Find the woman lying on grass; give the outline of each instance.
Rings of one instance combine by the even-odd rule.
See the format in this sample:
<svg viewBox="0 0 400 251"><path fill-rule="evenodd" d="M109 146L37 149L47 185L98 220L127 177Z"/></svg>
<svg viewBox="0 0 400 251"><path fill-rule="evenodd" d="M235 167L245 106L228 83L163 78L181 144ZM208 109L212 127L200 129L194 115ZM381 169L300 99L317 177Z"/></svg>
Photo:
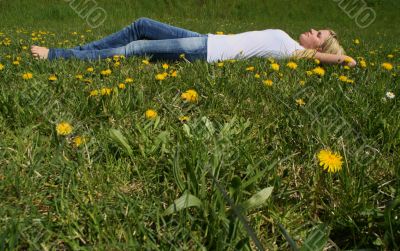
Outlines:
<svg viewBox="0 0 400 251"><path fill-rule="evenodd" d="M284 31L277 29L269 29L258 31L253 31L230 35L202 34L162 23L146 18L139 18L130 25L121 30L98 41L68 49L56 48L48 48L36 46L31 47L32 55L37 58L53 60L59 58L74 58L86 60L91 60L109 58L115 55L122 55L126 57L134 56L150 56L152 60L178 60L183 53L188 61L205 60L209 62L215 62L219 60L238 59L245 59L253 57L271 57L276 59L295 58L317 58L321 63L334 64L344 64L355 67L356 62L353 58L346 56L345 52L338 42L336 35L332 30L321 30L317 31L313 29L301 34L298 42L294 40Z"/></svg>

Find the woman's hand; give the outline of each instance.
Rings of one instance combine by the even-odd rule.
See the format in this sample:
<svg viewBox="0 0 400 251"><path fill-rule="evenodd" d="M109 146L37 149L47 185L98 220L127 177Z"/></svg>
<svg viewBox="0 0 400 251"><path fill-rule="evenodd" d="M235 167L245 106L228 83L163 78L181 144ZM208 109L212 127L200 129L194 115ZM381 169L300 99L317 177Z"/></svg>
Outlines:
<svg viewBox="0 0 400 251"><path fill-rule="evenodd" d="M345 55L344 63L350 67L355 67L357 64L356 59L355 61L352 57L346 56Z"/></svg>

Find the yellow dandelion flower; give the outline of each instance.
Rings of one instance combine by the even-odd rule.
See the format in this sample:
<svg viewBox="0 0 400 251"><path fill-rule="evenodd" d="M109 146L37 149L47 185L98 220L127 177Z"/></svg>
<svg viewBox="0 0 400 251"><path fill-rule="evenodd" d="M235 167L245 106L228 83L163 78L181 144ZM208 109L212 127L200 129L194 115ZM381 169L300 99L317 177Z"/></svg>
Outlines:
<svg viewBox="0 0 400 251"><path fill-rule="evenodd" d="M392 58L394 58L394 55L393 54L390 54L386 56L391 59Z"/></svg>
<svg viewBox="0 0 400 251"><path fill-rule="evenodd" d="M16 66L20 65L20 62L17 60L13 61L12 64Z"/></svg>
<svg viewBox="0 0 400 251"><path fill-rule="evenodd" d="M223 67L224 65L224 63L222 62L220 62L216 65L219 67Z"/></svg>
<svg viewBox="0 0 400 251"><path fill-rule="evenodd" d="M94 81L91 79L87 78L82 81L88 84L90 84Z"/></svg>
<svg viewBox="0 0 400 251"><path fill-rule="evenodd" d="M260 74L257 73L253 76L258 79L259 77L260 79Z"/></svg>
<svg viewBox="0 0 400 251"><path fill-rule="evenodd" d="M299 66L294 62L288 62L286 66L290 68L291 69L295 69Z"/></svg>
<svg viewBox="0 0 400 251"><path fill-rule="evenodd" d="M49 81L56 81L57 79L56 75L50 75L48 78Z"/></svg>
<svg viewBox="0 0 400 251"><path fill-rule="evenodd" d="M145 116L147 119L153 119L157 117L157 113L156 111L152 109L148 109L147 111L146 109Z"/></svg>
<svg viewBox="0 0 400 251"><path fill-rule="evenodd" d="M317 156L319 160L319 165L329 172L334 173L340 171L342 168L342 155L341 157L339 153L334 153L328 150L323 149L323 150L320 151Z"/></svg>
<svg viewBox="0 0 400 251"><path fill-rule="evenodd" d="M146 65L149 65L151 63L147 60L142 60L142 63Z"/></svg>
<svg viewBox="0 0 400 251"><path fill-rule="evenodd" d="M114 63L114 67L119 67L121 64L119 61Z"/></svg>
<svg viewBox="0 0 400 251"><path fill-rule="evenodd" d="M263 80L264 85L268 86L269 87L273 85L273 81L269 79L267 80Z"/></svg>
<svg viewBox="0 0 400 251"><path fill-rule="evenodd" d="M320 64L320 60L318 59L314 59L315 64L319 65Z"/></svg>
<svg viewBox="0 0 400 251"><path fill-rule="evenodd" d="M86 138L82 136L78 136L74 137L73 141L74 147L78 148L79 147L83 144L86 143Z"/></svg>
<svg viewBox="0 0 400 251"><path fill-rule="evenodd" d="M246 71L254 71L255 67L254 66L250 66L246 68Z"/></svg>
<svg viewBox="0 0 400 251"><path fill-rule="evenodd" d="M2 64L0 64L0 70L3 70L4 69L4 65Z"/></svg>
<svg viewBox="0 0 400 251"><path fill-rule="evenodd" d="M382 68L383 68L389 71L393 69L393 65L389 63L383 63L381 64Z"/></svg>
<svg viewBox="0 0 400 251"><path fill-rule="evenodd" d="M352 62L352 59L349 57L345 57L345 59L343 61L348 64L348 63Z"/></svg>
<svg viewBox="0 0 400 251"><path fill-rule="evenodd" d="M118 86L119 89L125 89L126 87L124 83L120 83Z"/></svg>
<svg viewBox="0 0 400 251"><path fill-rule="evenodd" d="M180 122L184 123L190 120L191 119L187 116L180 116L179 119Z"/></svg>
<svg viewBox="0 0 400 251"><path fill-rule="evenodd" d="M105 96L105 95L109 96L111 94L112 90L111 88L103 88L100 90L101 94L101 95Z"/></svg>
<svg viewBox="0 0 400 251"><path fill-rule="evenodd" d="M309 76L313 75L313 71L306 71L306 75Z"/></svg>
<svg viewBox="0 0 400 251"><path fill-rule="evenodd" d="M28 46L22 46L22 50L28 50Z"/></svg>
<svg viewBox="0 0 400 251"><path fill-rule="evenodd" d="M79 80L83 79L83 75L79 74L78 74L74 77Z"/></svg>
<svg viewBox="0 0 400 251"><path fill-rule="evenodd" d="M93 90L91 91L89 96L91 97L98 96L99 95L99 91L97 90Z"/></svg>
<svg viewBox="0 0 400 251"><path fill-rule="evenodd" d="M166 77L167 76L163 73L159 74L158 73L155 77L155 79L161 81L165 79Z"/></svg>
<svg viewBox="0 0 400 251"><path fill-rule="evenodd" d="M94 68L93 67L89 67L85 70L88 72L94 72Z"/></svg>
<svg viewBox="0 0 400 251"><path fill-rule="evenodd" d="M166 70L167 69L169 68L169 65L165 63L162 65L162 68Z"/></svg>
<svg viewBox="0 0 400 251"><path fill-rule="evenodd" d="M169 75L172 77L177 77L177 71L171 71L173 72Z"/></svg>
<svg viewBox="0 0 400 251"><path fill-rule="evenodd" d="M304 100L302 99L296 99L295 101L298 106L304 106L305 104Z"/></svg>
<svg viewBox="0 0 400 251"><path fill-rule="evenodd" d="M304 80L300 80L299 83L302 87L303 86L305 85L305 81Z"/></svg>
<svg viewBox="0 0 400 251"><path fill-rule="evenodd" d="M68 135L72 133L73 127L67 122L62 122L60 123L56 126L56 130L58 135L62 135L64 136Z"/></svg>
<svg viewBox="0 0 400 251"><path fill-rule="evenodd" d="M125 81L126 84L133 83L134 82L133 78L126 78Z"/></svg>
<svg viewBox="0 0 400 251"><path fill-rule="evenodd" d="M230 63L234 63L238 61L234 59L230 59L229 61Z"/></svg>
<svg viewBox="0 0 400 251"><path fill-rule="evenodd" d="M347 76L342 75L338 77L339 80L343 82L350 83L354 83L354 80L349 79Z"/></svg>
<svg viewBox="0 0 400 251"><path fill-rule="evenodd" d="M198 101L198 94L195 90L191 89L188 90L181 94L181 99L187 102L191 102L193 103Z"/></svg>
<svg viewBox="0 0 400 251"><path fill-rule="evenodd" d="M24 80L32 79L33 78L33 74L29 72L25 73L22 75L22 77Z"/></svg>
<svg viewBox="0 0 400 251"><path fill-rule="evenodd" d="M360 44L360 40L358 39L356 39L352 42L354 42L354 44Z"/></svg>
<svg viewBox="0 0 400 251"><path fill-rule="evenodd" d="M120 60L120 55L114 55L113 58L114 61L117 62Z"/></svg>
<svg viewBox="0 0 400 251"><path fill-rule="evenodd" d="M222 31L217 31L216 34L219 35L223 35L225 33Z"/></svg>
<svg viewBox="0 0 400 251"><path fill-rule="evenodd" d="M320 67L316 67L316 68L312 70L313 73L322 77L323 76L325 75L325 71L324 69Z"/></svg>
<svg viewBox="0 0 400 251"><path fill-rule="evenodd" d="M365 68L367 67L367 64L365 60L362 60L359 62L360 66L360 67Z"/></svg>
<svg viewBox="0 0 400 251"><path fill-rule="evenodd" d="M101 75L104 76L108 76L112 74L112 71L110 69L106 69L106 70L101 71Z"/></svg>
<svg viewBox="0 0 400 251"><path fill-rule="evenodd" d="M275 63L272 63L270 66L272 70L277 71L279 71L280 67L279 64Z"/></svg>
<svg viewBox="0 0 400 251"><path fill-rule="evenodd" d="M343 75L342 74L339 78L340 81L345 82L348 80L348 77Z"/></svg>

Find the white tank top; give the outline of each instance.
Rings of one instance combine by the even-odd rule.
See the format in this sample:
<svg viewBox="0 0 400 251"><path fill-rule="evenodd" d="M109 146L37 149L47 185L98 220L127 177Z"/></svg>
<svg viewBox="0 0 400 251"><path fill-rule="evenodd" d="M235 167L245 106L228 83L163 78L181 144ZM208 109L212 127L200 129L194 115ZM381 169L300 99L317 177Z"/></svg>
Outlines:
<svg viewBox="0 0 400 251"><path fill-rule="evenodd" d="M270 57L278 59L288 58L295 50L305 50L298 42L294 40L284 31L277 29L265 29L267 30L256 31L252 31L231 35L222 35L208 34L207 53L207 62L214 62L219 60L236 59L245 59L253 57Z"/></svg>

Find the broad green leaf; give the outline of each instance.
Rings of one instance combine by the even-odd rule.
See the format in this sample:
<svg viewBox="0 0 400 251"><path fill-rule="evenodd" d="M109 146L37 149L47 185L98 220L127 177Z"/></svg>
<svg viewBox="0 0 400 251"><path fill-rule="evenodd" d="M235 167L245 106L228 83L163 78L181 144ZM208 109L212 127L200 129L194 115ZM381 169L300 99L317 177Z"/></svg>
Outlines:
<svg viewBox="0 0 400 251"><path fill-rule="evenodd" d="M210 136L213 135L214 135L215 131L215 129L212 122L206 117L204 116L203 115L202 120L205 124L206 127L208 131Z"/></svg>
<svg viewBox="0 0 400 251"><path fill-rule="evenodd" d="M119 130L113 129L111 129L109 130L111 139L112 139L121 147L128 153L128 155L132 156L133 154L133 153L132 149L128 143L127 139L125 138Z"/></svg>
<svg viewBox="0 0 400 251"><path fill-rule="evenodd" d="M242 207L245 211L259 207L263 205L270 196L272 192L273 188L274 187L269 187L264 189L263 189L255 194L249 199L242 203Z"/></svg>
<svg viewBox="0 0 400 251"><path fill-rule="evenodd" d="M192 138L193 136L190 131L190 127L186 124L183 124L183 130L189 138Z"/></svg>
<svg viewBox="0 0 400 251"><path fill-rule="evenodd" d="M174 203L167 208L164 213L164 215L167 215L172 214L186 208L193 207L197 207L201 208L202 207L202 203L200 199L195 196L190 194L187 192L185 192L181 197L174 201Z"/></svg>

